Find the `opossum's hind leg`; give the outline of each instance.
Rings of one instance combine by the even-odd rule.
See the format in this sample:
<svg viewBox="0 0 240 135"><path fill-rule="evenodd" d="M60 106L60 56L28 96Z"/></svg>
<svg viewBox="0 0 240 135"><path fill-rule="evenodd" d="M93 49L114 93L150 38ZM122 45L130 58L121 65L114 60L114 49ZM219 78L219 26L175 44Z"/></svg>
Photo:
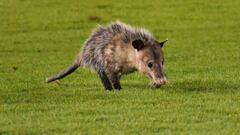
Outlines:
<svg viewBox="0 0 240 135"><path fill-rule="evenodd" d="M98 74L102 82L102 83L104 86L106 90L112 90L112 86L110 81L109 80L108 76L106 75L105 71L99 70L101 71L97 71Z"/></svg>
<svg viewBox="0 0 240 135"><path fill-rule="evenodd" d="M114 74L112 75L111 76L111 81L113 85L114 89L116 89L120 90L121 88L120 81L120 77L118 75Z"/></svg>

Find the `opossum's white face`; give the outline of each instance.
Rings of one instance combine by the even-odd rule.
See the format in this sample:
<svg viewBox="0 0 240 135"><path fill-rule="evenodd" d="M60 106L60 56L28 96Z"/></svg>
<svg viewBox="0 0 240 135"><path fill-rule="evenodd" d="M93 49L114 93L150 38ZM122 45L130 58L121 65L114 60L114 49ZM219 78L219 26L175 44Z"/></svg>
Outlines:
<svg viewBox="0 0 240 135"><path fill-rule="evenodd" d="M167 80L163 69L164 59L162 48L163 43L161 46L160 43L156 42L155 44L151 45L144 45L144 43L140 40L136 40L132 43L136 51L136 57L137 67L139 71L140 72L144 73L146 76L150 77L153 81L153 86L157 88L161 86L161 85L165 85L167 82Z"/></svg>

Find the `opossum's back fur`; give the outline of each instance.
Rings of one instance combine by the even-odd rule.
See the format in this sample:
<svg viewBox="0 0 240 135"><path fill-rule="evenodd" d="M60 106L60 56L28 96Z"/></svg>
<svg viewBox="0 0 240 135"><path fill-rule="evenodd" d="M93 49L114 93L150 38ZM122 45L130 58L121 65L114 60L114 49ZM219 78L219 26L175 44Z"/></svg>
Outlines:
<svg viewBox="0 0 240 135"><path fill-rule="evenodd" d="M142 40L145 44L145 45L149 45L153 44L154 41L155 43L154 37L147 30L140 28L134 28L128 25L118 21L115 23L111 24L107 26L99 26L91 36L85 43L85 45L82 50L80 54L80 58L81 64L82 64L95 70L100 70L104 69L107 65L104 65L105 56L104 55L104 48L109 45L112 41L113 38L117 36L117 38L127 44L122 44L124 45L129 44L127 45L131 45L132 41L138 39Z"/></svg>

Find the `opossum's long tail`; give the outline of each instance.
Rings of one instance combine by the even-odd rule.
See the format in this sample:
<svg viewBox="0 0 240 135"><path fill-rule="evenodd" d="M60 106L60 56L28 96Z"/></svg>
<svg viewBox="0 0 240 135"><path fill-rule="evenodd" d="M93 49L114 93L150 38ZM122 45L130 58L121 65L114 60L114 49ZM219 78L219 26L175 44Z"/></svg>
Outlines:
<svg viewBox="0 0 240 135"><path fill-rule="evenodd" d="M50 83L56 80L59 80L70 74L76 70L80 65L80 63L76 62L71 65L66 69L58 74L51 77L47 78L46 82L49 83Z"/></svg>

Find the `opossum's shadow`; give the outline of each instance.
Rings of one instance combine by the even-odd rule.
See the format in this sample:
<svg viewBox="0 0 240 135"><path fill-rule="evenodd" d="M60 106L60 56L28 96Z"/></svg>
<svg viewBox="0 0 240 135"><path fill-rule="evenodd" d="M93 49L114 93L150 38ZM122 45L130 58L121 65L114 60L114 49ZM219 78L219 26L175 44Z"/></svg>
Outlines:
<svg viewBox="0 0 240 135"><path fill-rule="evenodd" d="M103 90L103 86L102 86L98 84L93 84L95 83L91 84L79 83L72 83L74 84L66 83L60 83L59 86L69 88L74 88L84 90L92 90L102 88Z"/></svg>
<svg viewBox="0 0 240 135"><path fill-rule="evenodd" d="M154 89L150 86L152 85L147 84L143 83L145 84L141 83L123 83L122 86L123 89L126 89L124 88L129 89L135 89L139 90L146 89Z"/></svg>
<svg viewBox="0 0 240 135"><path fill-rule="evenodd" d="M218 91L224 92L235 91L240 90L240 83L237 83L237 81L233 82L229 81L217 80L192 80L193 79L189 80L179 81L172 82L166 85L167 86L163 86L160 88L152 88L150 84L146 83L134 82L128 83L130 82L125 82L121 83L122 89L122 90L129 89L141 90L145 89L156 90L177 91L182 92L186 91L195 92L220 92ZM63 87L81 89L85 90L104 89L103 85L100 82L98 83L91 82L87 83L80 83L82 82L76 83L72 83L60 82L59 86Z"/></svg>
<svg viewBox="0 0 240 135"><path fill-rule="evenodd" d="M59 86L68 88L72 87L70 88L78 88L86 90L86 89L89 90L100 89L104 89L104 86L100 84L84 84L78 83L80 84L73 84L62 83L58 84ZM125 84L120 85L122 86L122 90L129 89L135 89L139 90L146 89L155 89L150 87L152 86L145 84L131 84L133 83L129 84L127 83Z"/></svg>
<svg viewBox="0 0 240 135"><path fill-rule="evenodd" d="M225 91L233 91L240 90L240 84L235 82L226 81L220 80L202 80L198 79L200 80L187 80L175 82L169 85L166 89L174 89L182 91L193 91L204 92Z"/></svg>
<svg viewBox="0 0 240 135"><path fill-rule="evenodd" d="M85 89L89 90L93 89L91 90L98 89L104 89L104 87L100 82L98 83L91 82L87 83L80 83L82 82L76 83L72 83L62 82L58 82L60 83L55 84L61 87L70 88L82 89L85 90ZM140 83L128 83L124 82L126 83L121 83L122 89L122 90L127 89L133 89L137 90L148 89L153 89L153 90L157 88L152 88L150 84Z"/></svg>

